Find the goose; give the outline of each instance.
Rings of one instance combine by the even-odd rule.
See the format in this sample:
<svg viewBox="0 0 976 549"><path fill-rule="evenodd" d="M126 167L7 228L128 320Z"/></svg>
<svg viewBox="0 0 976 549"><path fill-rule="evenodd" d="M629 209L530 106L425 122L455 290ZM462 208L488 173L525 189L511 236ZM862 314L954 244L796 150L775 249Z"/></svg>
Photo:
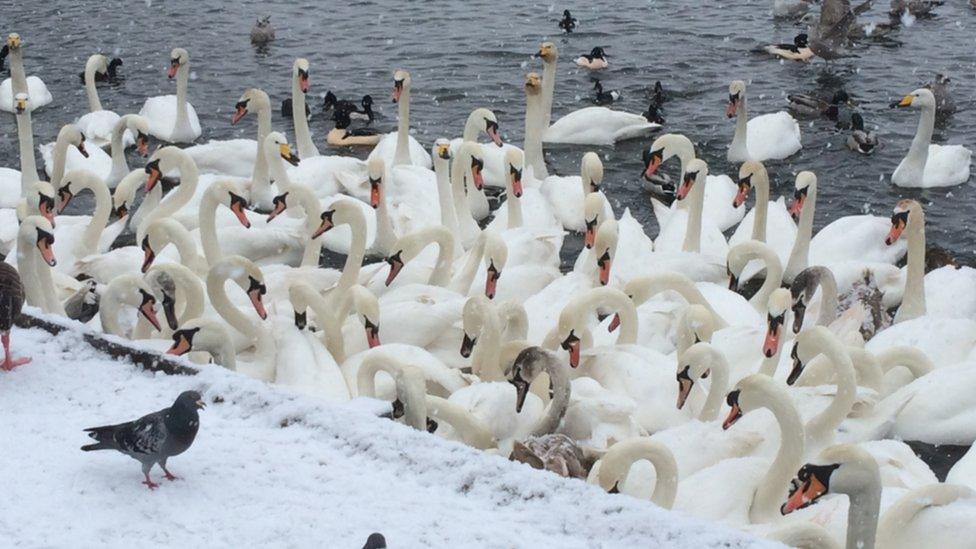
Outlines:
<svg viewBox="0 0 976 549"><path fill-rule="evenodd" d="M120 321L119 316L122 311L122 305L128 305L135 308L142 317L147 321L158 331L162 329L156 315L156 297L142 275L129 273L114 278L107 286L100 299L99 316L103 332L125 338L130 331Z"/></svg>
<svg viewBox="0 0 976 549"><path fill-rule="evenodd" d="M120 116L114 112L103 109L95 84L98 73L105 75L109 72L109 60L102 54L93 54L87 60L84 73L84 83L90 112L84 115L75 122L84 135L87 141L94 146L103 148L111 144L113 131L119 120ZM128 147L135 143L134 135L130 132L126 132L123 137L123 146Z"/></svg>
<svg viewBox="0 0 976 549"><path fill-rule="evenodd" d="M959 538L958 533L976 517L976 492L964 486L948 484L933 484L905 492L881 514L882 486L878 464L872 456L862 449L848 444L841 444L824 449L815 460L800 467L788 498L780 508L784 515L817 503L828 493L847 494L850 499L846 533L846 545L847 549L881 547L897 549L933 543L941 547L964 547L970 542Z"/></svg>
<svg viewBox="0 0 976 549"><path fill-rule="evenodd" d="M763 49L768 53L782 59L797 61L806 61L814 56L808 44L808 35L805 33L800 33L794 39L792 43L788 44L767 45Z"/></svg>
<svg viewBox="0 0 976 549"><path fill-rule="evenodd" d="M671 509L678 490L678 467L674 456L666 445L647 437L638 437L620 441L611 446L599 461L595 464L588 477L588 483L597 484L603 489L611 493L620 492L633 494L636 490L630 487L631 478L629 474L634 474L634 465L640 460L647 460L653 465L655 476L650 501L661 508Z"/></svg>
<svg viewBox="0 0 976 549"><path fill-rule="evenodd" d="M579 66L593 70L603 69L608 67L607 57L603 48L601 47L594 47L589 54L582 55L575 60L575 63Z"/></svg>
<svg viewBox="0 0 976 549"><path fill-rule="evenodd" d="M744 81L736 80L729 85L729 101L726 115L730 118L737 117L735 133L727 155L728 162L740 163L749 160L763 161L772 160L781 160L791 156L801 149L801 133L797 121L785 111L758 116L749 121L748 116L746 96L746 85Z"/></svg>
<svg viewBox="0 0 976 549"><path fill-rule="evenodd" d="M176 95L153 96L147 99L139 113L149 121L151 135L163 141L173 143L191 143L201 135L201 129L195 109L187 100L187 91L190 74L188 52L182 48L174 48L170 54L167 76L171 79L177 77L177 88Z"/></svg>
<svg viewBox="0 0 976 549"><path fill-rule="evenodd" d="M457 150L464 141L470 141L477 142L478 135L483 131L493 143L481 145L480 157L484 160L483 177L485 185L496 187L504 187L507 170L505 162L505 156L509 150L518 148L503 143L500 133L498 120L494 112L485 108L478 108L471 112L466 121L462 137L451 140L451 152L457 155Z"/></svg>
<svg viewBox="0 0 976 549"><path fill-rule="evenodd" d="M10 333L15 322L20 316L25 299L25 292L23 283L17 270L12 266L6 263L0 263L0 301L4 302L4 307L0 308L0 339L4 348L4 360L0 367L3 371L10 371L19 366L29 363L32 359L28 357L14 358L11 353Z"/></svg>
<svg viewBox="0 0 976 549"><path fill-rule="evenodd" d="M703 207L703 216L716 224L721 231L726 231L742 221L746 210L736 199L741 188L726 175L709 175L706 179ZM643 155L644 165L644 178L646 182L651 182L661 165L669 159L676 156L680 161L679 186L682 181L688 165L695 157L694 145L686 136L679 134L663 134L657 138ZM686 209L690 207L687 201L677 200L666 210L655 203L654 211L660 226L665 226L671 213L680 208Z"/></svg>
<svg viewBox="0 0 976 549"><path fill-rule="evenodd" d="M769 177L765 168L760 162L748 161L740 166L738 183L739 191L733 201L733 206L743 205L753 187L756 193L756 202L754 207L742 220L729 240L729 247L751 240L765 243L776 253L781 265L787 265L796 238L797 228L782 197L775 201L769 200ZM740 283L750 280L759 270L753 262L739 276Z"/></svg>
<svg viewBox="0 0 976 549"><path fill-rule="evenodd" d="M853 113L851 119L851 133L848 137L847 141L847 145L850 150L866 155L872 154L879 147L879 141L874 131L865 130L863 116L859 113Z"/></svg>
<svg viewBox="0 0 976 549"><path fill-rule="evenodd" d="M548 143L556 143L590 145L612 145L617 141L637 138L647 135L660 128L659 124L650 121L642 115L612 110L605 107L588 107L574 111L551 124L551 118L558 54L558 49L551 41L542 44L537 54L544 62L542 89L541 116L536 119L541 129L541 141Z"/></svg>
<svg viewBox="0 0 976 549"><path fill-rule="evenodd" d="M369 156L381 156L387 166L393 167L403 165L416 165L424 168L431 169L432 161L426 150L409 134L409 111L410 93L412 81L409 72L400 69L394 72L393 102L398 103L398 128L396 132L389 133L378 143Z"/></svg>
<svg viewBox="0 0 976 549"><path fill-rule="evenodd" d="M942 145L930 144L934 129L936 105L935 98L931 91L925 88L919 88L902 98L896 105L902 108L912 107L922 110L917 130L908 153L892 174L892 183L901 187L917 187L926 188L952 186L964 183L969 180L971 151L962 145Z"/></svg>
<svg viewBox="0 0 976 549"><path fill-rule="evenodd" d="M51 103L53 98L45 83L37 76L26 76L23 60L23 52L24 42L18 33L10 33L3 48L4 54L10 56L10 73L11 77L0 82L0 110L8 112L16 112L16 95L21 94L27 94L26 107L27 111L32 111Z"/></svg>
<svg viewBox="0 0 976 549"><path fill-rule="evenodd" d="M309 91L309 61L304 58L295 58L292 69L292 97L291 114L295 130L295 140L299 157L306 159L319 156L319 152L312 139L308 127L306 95Z"/></svg>

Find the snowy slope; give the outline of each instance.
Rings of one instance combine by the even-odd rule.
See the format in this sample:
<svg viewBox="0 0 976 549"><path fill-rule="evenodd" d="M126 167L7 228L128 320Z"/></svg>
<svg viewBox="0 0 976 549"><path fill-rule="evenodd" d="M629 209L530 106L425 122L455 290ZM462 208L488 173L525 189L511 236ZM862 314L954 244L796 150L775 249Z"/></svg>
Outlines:
<svg viewBox="0 0 976 549"><path fill-rule="evenodd" d="M391 547L687 547L691 548L774 546L740 533L667 512L629 497L608 495L591 486L535 470L362 413L292 396L214 366L204 366L199 376L156 375L106 357L82 343L79 334L70 331L56 337L39 330L14 330L14 352L33 355L35 361L10 373L0 372L0 488L3 494L0 528L6 546L219 547L360 547L370 532L382 531ZM112 452L81 453L79 447L88 442L82 428L125 420L168 406L180 391L201 389L209 406L201 412L201 430L193 448L168 463L181 480L167 483L155 469L152 477L163 485L152 493L142 485L138 462Z"/></svg>

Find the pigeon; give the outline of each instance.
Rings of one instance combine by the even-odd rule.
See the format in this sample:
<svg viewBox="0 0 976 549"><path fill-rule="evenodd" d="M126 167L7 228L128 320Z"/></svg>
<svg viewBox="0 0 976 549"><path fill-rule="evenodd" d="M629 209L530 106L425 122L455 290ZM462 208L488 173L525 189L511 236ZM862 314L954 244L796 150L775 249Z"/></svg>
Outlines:
<svg viewBox="0 0 976 549"><path fill-rule="evenodd" d="M139 461L142 465L142 469L145 479L142 483L150 489L154 489L159 486L151 480L149 473L154 465L158 463L164 471L166 480L174 480L178 478L167 470L166 465L168 458L182 453L190 447L194 440L199 427L198 410L205 406L200 393L193 391L185 391L176 398L173 406L147 415L137 420L121 424L89 428L85 430L97 443L80 447L84 451L90 451L108 449L118 451Z"/></svg>
<svg viewBox="0 0 976 549"><path fill-rule="evenodd" d="M373 533L368 537L366 542L363 547L363 549L386 549L387 546L385 538L382 534L378 533Z"/></svg>

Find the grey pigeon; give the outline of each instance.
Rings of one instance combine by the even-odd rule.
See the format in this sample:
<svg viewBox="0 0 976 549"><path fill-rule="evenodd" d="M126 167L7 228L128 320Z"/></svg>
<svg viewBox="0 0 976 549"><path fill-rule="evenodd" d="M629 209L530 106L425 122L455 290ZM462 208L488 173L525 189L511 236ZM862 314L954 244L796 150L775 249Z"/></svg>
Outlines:
<svg viewBox="0 0 976 549"><path fill-rule="evenodd" d="M267 44L275 39L275 28L271 25L270 20L271 16L267 16L257 20L250 32L250 40L252 44L262 46Z"/></svg>
<svg viewBox="0 0 976 549"><path fill-rule="evenodd" d="M373 533L368 537L363 549L386 549L387 546L385 538L382 534L378 533Z"/></svg>
<svg viewBox="0 0 976 549"><path fill-rule="evenodd" d="M164 471L166 480L178 479L167 470L166 465L168 458L182 453L188 449L195 439L199 426L198 409L205 407L200 393L193 391L184 391L177 398L172 407L152 413L130 422L114 425L84 429L97 443L80 447L84 451L90 451L107 449L118 451L140 461L145 478L143 482L150 490L159 486L149 478L149 473L154 465L158 463Z"/></svg>

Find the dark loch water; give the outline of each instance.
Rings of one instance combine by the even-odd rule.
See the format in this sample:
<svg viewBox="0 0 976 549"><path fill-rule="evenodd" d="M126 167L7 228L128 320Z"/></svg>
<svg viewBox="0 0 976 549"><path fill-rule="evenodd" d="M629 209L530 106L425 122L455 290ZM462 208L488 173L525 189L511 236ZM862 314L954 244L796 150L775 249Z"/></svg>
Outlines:
<svg viewBox="0 0 976 549"><path fill-rule="evenodd" d="M666 130L688 134L714 173L734 173L724 156L734 128L724 115L728 82L737 78L748 81L751 115L785 109L787 92L828 94L843 85L859 103L869 126L876 127L885 147L871 158L860 157L844 148L846 135L819 121L802 125L804 150L787 161L769 164L775 195L791 194L794 173L808 168L820 177L817 228L838 217L867 211L887 216L900 197L916 197L926 205L930 242L945 246L970 263L976 254L974 181L946 190L907 190L893 187L887 179L908 147L918 119L915 112L889 110L888 103L932 79L936 70L948 70L959 111L936 132L935 141L976 145L976 117L973 110L976 12L961 0L946 2L935 19L918 21L881 41L870 41L854 51L861 57L827 67L822 60L809 64L776 61L751 50L764 43L789 42L800 28L771 18L771 0L659 0L549 4L505 0L458 2L365 1L345 3L257 2L127 1L24 2L4 9L2 33L19 32L26 41L27 74L41 75L54 94L54 103L34 114L36 144L52 141L61 125L85 113L87 103L78 76L91 52L124 58L124 83L99 89L104 107L120 113L137 112L146 96L176 92L164 75L170 48L181 45L191 53L192 76L188 95L204 127L203 139L253 135L257 123L252 117L236 128L229 123L235 101L246 87L262 87L276 104L289 95L292 60L299 55L310 59L313 97L332 90L346 100L370 92L377 100L380 128L394 128L396 111L388 101L393 69L403 67L413 73L412 125L418 139L427 146L436 138L460 135L467 113L483 105L496 111L505 139L521 143L524 107L523 80L526 72L542 70L540 61L529 58L543 40L555 40L561 52L553 118L587 104L593 88L589 73L574 66L570 60L597 45L607 47L612 66L600 74L605 87L623 93L615 108L642 113L649 88L660 79L672 97L665 107ZM599 150L606 167L606 188L618 207L628 206L653 236L657 232L646 193L640 190L640 152L651 140L638 140ZM271 14L278 38L265 52L249 44L248 32L256 17ZM584 147L559 147L546 151L554 173L576 173ZM0 165L18 167L14 118L4 114L0 142ZM323 139L331 124L315 101L311 127L320 150L329 153ZM555 25L566 7L581 21L577 32L566 36ZM882 20L883 1L861 21ZM291 125L275 113L274 125L291 135Z"/></svg>

